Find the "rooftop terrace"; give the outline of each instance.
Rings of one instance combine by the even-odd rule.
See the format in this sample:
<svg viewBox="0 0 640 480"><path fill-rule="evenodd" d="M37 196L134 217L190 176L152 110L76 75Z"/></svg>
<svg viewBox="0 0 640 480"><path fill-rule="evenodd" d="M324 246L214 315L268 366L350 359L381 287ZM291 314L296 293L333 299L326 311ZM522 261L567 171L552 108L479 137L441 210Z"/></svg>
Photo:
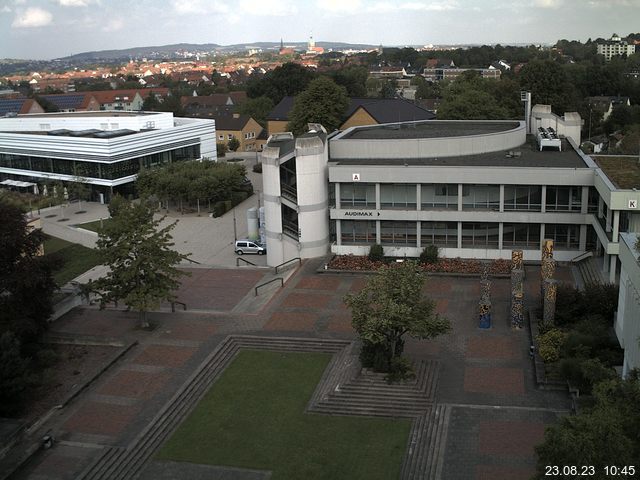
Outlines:
<svg viewBox="0 0 640 480"><path fill-rule="evenodd" d="M514 149L470 155L426 158L372 158L336 159L333 163L339 165L382 165L433 166L462 166L512 167L567 168L589 168L580 156L565 139L562 139L562 151L552 150L539 151L533 136L529 135L526 143Z"/></svg>

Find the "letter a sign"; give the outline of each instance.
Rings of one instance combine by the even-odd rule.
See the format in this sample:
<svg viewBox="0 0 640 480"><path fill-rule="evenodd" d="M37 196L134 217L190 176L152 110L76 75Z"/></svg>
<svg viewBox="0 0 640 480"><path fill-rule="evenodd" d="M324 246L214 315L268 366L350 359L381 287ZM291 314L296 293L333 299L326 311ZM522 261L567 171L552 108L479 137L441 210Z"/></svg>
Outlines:
<svg viewBox="0 0 640 480"><path fill-rule="evenodd" d="M358 173L353 173L352 176L352 181L357 182L361 181L360 180L360 174Z"/></svg>

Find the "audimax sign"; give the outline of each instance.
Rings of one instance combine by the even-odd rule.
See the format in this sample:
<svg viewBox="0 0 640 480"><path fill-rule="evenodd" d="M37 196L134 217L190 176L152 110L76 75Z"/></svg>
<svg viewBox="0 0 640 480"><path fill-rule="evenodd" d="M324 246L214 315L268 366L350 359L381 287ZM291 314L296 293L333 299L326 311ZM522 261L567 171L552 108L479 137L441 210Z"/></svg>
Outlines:
<svg viewBox="0 0 640 480"><path fill-rule="evenodd" d="M380 212L374 211L365 211L358 210L354 211L346 211L344 212L344 216L351 217L369 217L380 216Z"/></svg>

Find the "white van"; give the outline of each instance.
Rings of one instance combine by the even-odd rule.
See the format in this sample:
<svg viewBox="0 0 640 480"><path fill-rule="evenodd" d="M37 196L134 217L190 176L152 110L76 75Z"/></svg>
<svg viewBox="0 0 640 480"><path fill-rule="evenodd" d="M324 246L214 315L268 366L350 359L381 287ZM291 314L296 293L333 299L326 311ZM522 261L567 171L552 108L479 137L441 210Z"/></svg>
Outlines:
<svg viewBox="0 0 640 480"><path fill-rule="evenodd" d="M248 254L255 254L262 255L266 253L266 248L256 242L246 239L244 239L235 241L235 253L239 255Z"/></svg>

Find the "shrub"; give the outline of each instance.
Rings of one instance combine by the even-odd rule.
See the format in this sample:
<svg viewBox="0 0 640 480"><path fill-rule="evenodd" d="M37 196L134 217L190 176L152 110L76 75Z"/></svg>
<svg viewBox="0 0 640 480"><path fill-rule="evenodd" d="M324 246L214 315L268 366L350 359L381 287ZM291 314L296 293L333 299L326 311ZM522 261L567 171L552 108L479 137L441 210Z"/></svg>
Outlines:
<svg viewBox="0 0 640 480"><path fill-rule="evenodd" d="M369 260L374 261L383 261L384 259L384 251L382 245L378 244L375 244L370 247L370 250L368 256Z"/></svg>
<svg viewBox="0 0 640 480"><path fill-rule="evenodd" d="M262 163L258 163L254 165L253 164L252 171L256 173L262 173Z"/></svg>
<svg viewBox="0 0 640 480"><path fill-rule="evenodd" d="M236 138L235 137L228 141L228 149L234 152L236 152L240 146L240 141Z"/></svg>
<svg viewBox="0 0 640 480"><path fill-rule="evenodd" d="M387 350L383 344L373 343L367 341L363 341L359 357L361 364L364 368L369 368L379 372L386 372L388 369L388 354Z"/></svg>
<svg viewBox="0 0 640 480"><path fill-rule="evenodd" d="M212 209L213 217L219 217L221 216L227 211L226 206L226 202L224 201L217 201L219 202L215 202Z"/></svg>
<svg viewBox="0 0 640 480"><path fill-rule="evenodd" d="M416 375L414 371L413 364L407 357L397 356L392 359L388 374L385 377L388 383L391 383L414 379Z"/></svg>
<svg viewBox="0 0 640 480"><path fill-rule="evenodd" d="M217 153L217 157L225 157L226 153L228 150L227 145L223 142L217 142L216 145Z"/></svg>
<svg viewBox="0 0 640 480"><path fill-rule="evenodd" d="M560 356L560 349L566 338L566 334L560 330L556 329L552 329L537 337L539 354L545 362L554 362L559 360Z"/></svg>
<svg viewBox="0 0 640 480"><path fill-rule="evenodd" d="M420 263L427 264L434 264L438 262L439 256L439 248L434 245L429 245L423 249L420 255Z"/></svg>
<svg viewBox="0 0 640 480"><path fill-rule="evenodd" d="M244 201L249 196L248 192L244 191L235 191L231 193L231 201L233 206L237 205Z"/></svg>

